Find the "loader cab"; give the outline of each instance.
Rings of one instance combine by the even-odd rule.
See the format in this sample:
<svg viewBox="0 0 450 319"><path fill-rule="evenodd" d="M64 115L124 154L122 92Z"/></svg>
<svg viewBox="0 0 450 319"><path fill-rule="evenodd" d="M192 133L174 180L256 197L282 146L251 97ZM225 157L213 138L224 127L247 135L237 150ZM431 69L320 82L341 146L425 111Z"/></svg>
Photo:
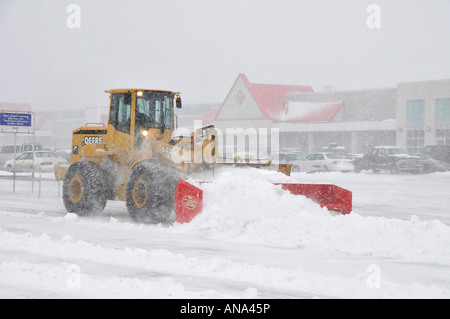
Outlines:
<svg viewBox="0 0 450 319"><path fill-rule="evenodd" d="M107 91L111 96L110 116L108 127L108 149L112 148L120 150L139 150L145 137L150 136L169 141L175 126L174 113L174 105L181 108L181 100L176 92L166 91L142 90L134 89L132 90L115 90Z"/></svg>

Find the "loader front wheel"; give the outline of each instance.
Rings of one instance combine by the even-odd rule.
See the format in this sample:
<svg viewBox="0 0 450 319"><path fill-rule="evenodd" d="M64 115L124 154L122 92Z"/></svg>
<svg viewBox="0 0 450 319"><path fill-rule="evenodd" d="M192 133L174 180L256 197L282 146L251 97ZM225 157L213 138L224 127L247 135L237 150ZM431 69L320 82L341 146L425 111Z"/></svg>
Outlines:
<svg viewBox="0 0 450 319"><path fill-rule="evenodd" d="M170 222L171 217L175 207L176 186L179 180L170 170L157 163L149 162L139 163L132 170L127 184L126 193L126 204L131 217L136 223L153 224L166 223Z"/></svg>
<svg viewBox="0 0 450 319"><path fill-rule="evenodd" d="M74 213L80 216L88 216L98 214L104 210L107 202L107 193L105 189L105 180L103 171L99 165L89 161L85 161L81 162L78 162L70 166L65 176L63 186L63 201L67 211L70 213Z"/></svg>

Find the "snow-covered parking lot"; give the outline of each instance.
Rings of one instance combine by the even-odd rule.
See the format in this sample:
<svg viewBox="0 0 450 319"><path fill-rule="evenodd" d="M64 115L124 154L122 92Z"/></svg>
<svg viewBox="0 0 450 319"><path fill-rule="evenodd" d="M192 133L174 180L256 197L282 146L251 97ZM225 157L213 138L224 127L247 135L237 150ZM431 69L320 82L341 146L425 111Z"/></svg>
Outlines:
<svg viewBox="0 0 450 319"><path fill-rule="evenodd" d="M30 182L17 182L16 194L12 194L12 181L0 180L0 298L286 298L450 298L450 173L439 173L427 175L353 174L330 173L316 174L296 174L289 178L275 173L252 169L235 169L216 173L213 183L203 185L205 201L203 213L190 224L158 225L135 225L129 217L124 202L109 202L102 216L89 219L66 213L55 182L43 182L41 196L32 193ZM347 216L333 215L306 198L291 195L271 182L331 183L353 191L354 212Z"/></svg>

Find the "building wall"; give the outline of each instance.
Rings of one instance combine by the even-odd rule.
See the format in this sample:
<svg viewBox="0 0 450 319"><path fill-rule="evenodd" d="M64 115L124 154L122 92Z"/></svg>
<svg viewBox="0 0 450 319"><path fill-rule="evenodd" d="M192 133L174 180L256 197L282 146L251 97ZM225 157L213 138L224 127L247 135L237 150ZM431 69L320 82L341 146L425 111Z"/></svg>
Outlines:
<svg viewBox="0 0 450 319"><path fill-rule="evenodd" d="M201 121L205 113L211 108L215 108L221 105L218 103L211 103L213 104L189 105L185 105L180 109L176 109L175 112L177 116L178 122L178 128L182 128L184 130L193 132L196 121ZM203 127L209 123L202 123Z"/></svg>
<svg viewBox="0 0 450 319"><path fill-rule="evenodd" d="M281 148L296 148L308 153L316 152L332 143L337 143L340 147L345 147L348 153L363 154L368 153L372 147L380 145L387 145L392 146L396 145L396 120L388 120L390 121L372 122L350 122L328 123L284 124L274 125L280 129L280 142ZM372 125L363 125L368 123L372 123Z"/></svg>
<svg viewBox="0 0 450 319"><path fill-rule="evenodd" d="M224 155L226 150L230 154L231 150L238 153L250 153L254 157L263 158L273 150L276 152L280 149L279 140L279 130L272 132L273 124L271 120L230 120L228 121L214 121L213 123L221 135L219 142L223 147L222 151Z"/></svg>
<svg viewBox="0 0 450 319"><path fill-rule="evenodd" d="M373 146L384 145L395 145L405 148L411 153L415 153L425 146L445 143L450 144L450 80L429 81L405 83L400 83L397 88L392 88L333 92L304 93L290 94L286 96L286 102L292 101L305 102L321 102L344 101L344 105L337 115L334 122L326 123L274 123L266 120L245 85L243 80L239 78L231 90L220 111L214 124L225 132L226 128L274 128L279 130L280 148L300 148L307 152L314 152L330 143L337 143L341 146L345 146L348 152L357 153L367 153Z"/></svg>
<svg viewBox="0 0 450 319"><path fill-rule="evenodd" d="M318 102L344 101L345 103L343 107L336 117L335 122L371 121L381 121L396 118L396 105L397 101L395 88L390 88L386 89L376 89L366 90L346 91L324 92L289 95L288 94L287 101Z"/></svg>
<svg viewBox="0 0 450 319"><path fill-rule="evenodd" d="M220 142L223 147L222 152L229 157L234 153L242 154L246 157L251 156L254 158L264 158L273 149L279 151L279 143L278 130L275 136L272 136L272 120L267 120L246 85L242 77L239 77L234 84L219 111L213 123L218 130L222 133L222 139Z"/></svg>
<svg viewBox="0 0 450 319"><path fill-rule="evenodd" d="M253 119L265 119L264 115L255 101L252 95L246 86L242 78L239 77L230 91L221 108L219 112L216 117L216 120Z"/></svg>
<svg viewBox="0 0 450 319"><path fill-rule="evenodd" d="M403 83L398 84L397 97L397 113L398 121L397 142L399 146L408 149L411 153L415 153L427 145L433 145L445 143L450 141L450 116L443 116L441 112L437 111L438 100L446 100L450 104L450 80L439 80L434 81ZM448 132L449 134L448 139L445 136ZM444 133L444 137L440 136Z"/></svg>
<svg viewBox="0 0 450 319"><path fill-rule="evenodd" d="M348 153L367 153L373 146L382 145L395 145L396 131L395 120L397 116L397 96L395 88L382 89L359 90L353 91L336 91L287 95L287 101L314 102L321 102L344 101L344 107L338 112L333 123L300 123L290 128L285 125L280 125L283 131L290 131L292 134L283 134L284 139L292 138L302 143L293 145L291 140L283 140L280 144L300 148L309 153L316 152L332 143L336 143L340 146L345 147Z"/></svg>

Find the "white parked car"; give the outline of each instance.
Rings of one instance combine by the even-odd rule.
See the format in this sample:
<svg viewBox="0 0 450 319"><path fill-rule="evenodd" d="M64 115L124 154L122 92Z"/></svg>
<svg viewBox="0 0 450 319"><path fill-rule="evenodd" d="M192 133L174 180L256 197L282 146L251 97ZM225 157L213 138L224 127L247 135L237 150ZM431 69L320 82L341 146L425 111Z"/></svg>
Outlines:
<svg viewBox="0 0 450 319"><path fill-rule="evenodd" d="M14 167L19 170L22 169L32 169L34 164L34 169L38 171L53 171L55 164L63 164L68 162L66 160L56 156L55 153L47 151L39 151L37 152L27 152L23 153L14 160L14 159L6 161L5 168L13 169ZM33 154L34 156L34 162L33 159Z"/></svg>
<svg viewBox="0 0 450 319"><path fill-rule="evenodd" d="M347 159L344 155L333 153L315 153L307 156L306 158L309 163L309 166L312 171L325 171L325 172L329 171L350 172L354 171L354 167L352 159Z"/></svg>
<svg viewBox="0 0 450 319"><path fill-rule="evenodd" d="M307 154L299 153L292 153L294 154L289 154L287 158L286 163L292 165L291 172L291 173L308 172L313 172L315 171L311 164L306 158Z"/></svg>
<svg viewBox="0 0 450 319"><path fill-rule="evenodd" d="M71 150L59 150L54 152L56 156L64 159L69 163L71 160Z"/></svg>
<svg viewBox="0 0 450 319"><path fill-rule="evenodd" d="M14 157L19 155L24 152L33 151L41 151L43 150L43 146L41 144L35 143L34 144L30 143L24 143L26 144L8 145L4 145L0 146L0 164L4 164L7 160L14 159Z"/></svg>

